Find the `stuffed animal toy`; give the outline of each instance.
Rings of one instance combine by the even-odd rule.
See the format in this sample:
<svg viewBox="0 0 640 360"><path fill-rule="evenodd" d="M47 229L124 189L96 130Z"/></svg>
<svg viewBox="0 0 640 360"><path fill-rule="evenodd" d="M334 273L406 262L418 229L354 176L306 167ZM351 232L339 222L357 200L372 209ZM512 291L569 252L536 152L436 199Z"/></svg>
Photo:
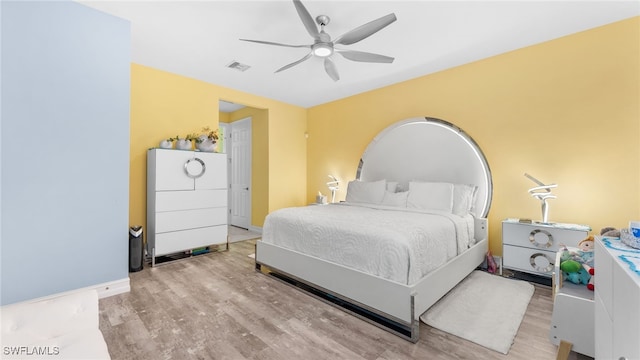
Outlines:
<svg viewBox="0 0 640 360"><path fill-rule="evenodd" d="M564 278L569 281L576 284L582 284L587 285L591 279L591 276L587 270L583 267L582 263L582 259L578 253L578 252L571 251L564 245L564 249L561 255L561 259L560 268L562 270Z"/></svg>
<svg viewBox="0 0 640 360"><path fill-rule="evenodd" d="M619 238L620 236L620 231L617 229L613 227L604 227L606 228L602 228L600 232L600 235L606 237L615 237Z"/></svg>
<svg viewBox="0 0 640 360"><path fill-rule="evenodd" d="M593 277L595 273L593 268L594 262L594 236L588 236L587 238L579 242L578 246L580 250L578 252L579 257L580 255L582 267L590 274L590 278L587 284L587 288L592 291L594 290L594 281Z"/></svg>

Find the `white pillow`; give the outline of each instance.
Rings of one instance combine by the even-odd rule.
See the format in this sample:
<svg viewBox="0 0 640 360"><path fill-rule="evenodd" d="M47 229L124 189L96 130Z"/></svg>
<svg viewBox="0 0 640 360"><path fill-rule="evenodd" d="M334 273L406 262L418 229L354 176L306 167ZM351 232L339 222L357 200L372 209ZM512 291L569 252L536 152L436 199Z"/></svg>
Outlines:
<svg viewBox="0 0 640 360"><path fill-rule="evenodd" d="M348 202L367 203L376 204L380 204L382 201L386 191L386 180L382 180L370 182L356 180L348 182L346 200Z"/></svg>
<svg viewBox="0 0 640 360"><path fill-rule="evenodd" d="M397 192L398 182L394 181L387 181L386 190L393 193Z"/></svg>
<svg viewBox="0 0 640 360"><path fill-rule="evenodd" d="M407 204L408 192L396 192L386 191L382 201L382 205L386 205L389 206L406 208Z"/></svg>
<svg viewBox="0 0 640 360"><path fill-rule="evenodd" d="M477 192L477 186L472 185L460 184L454 184L453 195L453 207L452 212L457 215L464 216L470 213L472 208L475 202L475 196Z"/></svg>
<svg viewBox="0 0 640 360"><path fill-rule="evenodd" d="M414 208L426 210L437 210L451 213L453 206L453 184L449 183L433 182L410 182L407 203L407 208Z"/></svg>

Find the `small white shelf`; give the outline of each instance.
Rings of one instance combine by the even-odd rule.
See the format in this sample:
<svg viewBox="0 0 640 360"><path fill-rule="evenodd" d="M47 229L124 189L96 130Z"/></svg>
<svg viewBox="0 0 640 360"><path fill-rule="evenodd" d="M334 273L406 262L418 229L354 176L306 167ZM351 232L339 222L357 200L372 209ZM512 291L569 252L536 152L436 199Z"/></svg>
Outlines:
<svg viewBox="0 0 640 360"><path fill-rule="evenodd" d="M563 281L562 271L559 269L562 249L556 253L553 276L553 288L554 304L549 337L551 342L556 345L560 345L561 340L572 345L571 350L586 355L593 357L595 353L594 338L594 314L595 310L594 299L595 293L587 288L585 284L575 284L568 281ZM577 248L569 248L569 250L577 251Z"/></svg>

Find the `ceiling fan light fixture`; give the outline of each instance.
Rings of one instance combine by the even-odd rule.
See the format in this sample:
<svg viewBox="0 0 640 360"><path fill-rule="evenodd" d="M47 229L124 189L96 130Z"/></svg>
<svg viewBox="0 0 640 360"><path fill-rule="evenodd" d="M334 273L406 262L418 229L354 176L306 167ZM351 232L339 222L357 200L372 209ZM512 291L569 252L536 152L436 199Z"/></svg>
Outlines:
<svg viewBox="0 0 640 360"><path fill-rule="evenodd" d="M317 43L312 46L312 50L314 54L315 55L319 57L327 57L331 55L332 55L334 50L332 45L328 43Z"/></svg>
<svg viewBox="0 0 640 360"><path fill-rule="evenodd" d="M394 58L382 55L360 51L340 49L335 50L334 45L350 45L358 42L374 34L387 26L397 20L396 15L391 13L375 20L371 21L343 34L334 41L329 34L324 31L325 26L329 24L330 20L329 16L324 15L320 15L315 18L315 22L306 8L300 0L293 0L294 5L299 17L308 33L314 40L313 44L305 45L294 45L261 40L241 39L240 40L262 44L296 48L306 48L311 50L302 58L284 66L276 70L275 73L281 72L299 64L313 57L318 57L323 60L324 68L326 72L332 80L338 81L340 78L334 62L332 61L331 57L336 51L346 59L361 62L384 63L392 63Z"/></svg>

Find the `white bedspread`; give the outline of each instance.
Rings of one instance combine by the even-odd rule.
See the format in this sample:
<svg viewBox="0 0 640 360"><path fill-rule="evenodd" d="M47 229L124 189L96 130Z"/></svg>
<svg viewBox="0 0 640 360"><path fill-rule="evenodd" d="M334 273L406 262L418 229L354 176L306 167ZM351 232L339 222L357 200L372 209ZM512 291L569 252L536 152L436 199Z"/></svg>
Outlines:
<svg viewBox="0 0 640 360"><path fill-rule="evenodd" d="M467 249L473 238L473 216L462 217L442 212L422 212L411 209L402 209L371 205L341 203L322 206L311 206L280 209L269 214L265 220L262 241L293 250L397 282L411 285L428 273Z"/></svg>

